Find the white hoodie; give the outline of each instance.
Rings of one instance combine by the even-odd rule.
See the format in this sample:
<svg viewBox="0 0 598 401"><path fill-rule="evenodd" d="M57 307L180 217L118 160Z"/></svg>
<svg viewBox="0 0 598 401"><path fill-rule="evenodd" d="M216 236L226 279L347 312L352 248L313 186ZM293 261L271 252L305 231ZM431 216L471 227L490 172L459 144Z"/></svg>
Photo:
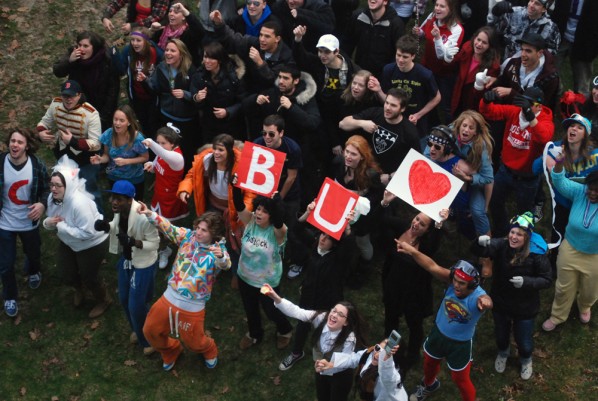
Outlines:
<svg viewBox="0 0 598 401"><path fill-rule="evenodd" d="M91 248L103 242L108 237L107 233L95 230L94 225L95 221L104 218L98 211L92 195L85 191L85 180L78 177L78 165L65 155L58 162L53 171L62 173L65 180L65 193L62 203L55 203L52 194L49 195L48 202L47 217L43 222L43 226L49 230L57 230L57 235L62 242L76 252ZM49 218L61 216L64 220L54 226L49 224Z"/></svg>

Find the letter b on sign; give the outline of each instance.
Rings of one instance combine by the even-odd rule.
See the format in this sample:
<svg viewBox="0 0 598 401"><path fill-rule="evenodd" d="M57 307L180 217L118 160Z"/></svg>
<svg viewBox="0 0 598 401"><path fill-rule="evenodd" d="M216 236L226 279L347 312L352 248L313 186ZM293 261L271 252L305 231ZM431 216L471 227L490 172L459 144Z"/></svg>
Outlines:
<svg viewBox="0 0 598 401"><path fill-rule="evenodd" d="M245 142L242 154L237 168L238 180L237 186L243 189L262 195L270 197L277 190L285 159L287 154L275 150L260 146L250 142Z"/></svg>

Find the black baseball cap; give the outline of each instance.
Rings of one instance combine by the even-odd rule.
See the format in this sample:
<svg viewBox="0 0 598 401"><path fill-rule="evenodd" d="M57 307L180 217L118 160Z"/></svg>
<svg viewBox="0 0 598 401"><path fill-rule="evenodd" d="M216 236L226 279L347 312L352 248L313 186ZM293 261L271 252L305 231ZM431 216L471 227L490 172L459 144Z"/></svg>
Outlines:
<svg viewBox="0 0 598 401"><path fill-rule="evenodd" d="M71 96L71 97L77 95L78 93L82 93L82 91L81 87L77 81L72 80L68 80L62 84L61 87L61 93L62 95Z"/></svg>

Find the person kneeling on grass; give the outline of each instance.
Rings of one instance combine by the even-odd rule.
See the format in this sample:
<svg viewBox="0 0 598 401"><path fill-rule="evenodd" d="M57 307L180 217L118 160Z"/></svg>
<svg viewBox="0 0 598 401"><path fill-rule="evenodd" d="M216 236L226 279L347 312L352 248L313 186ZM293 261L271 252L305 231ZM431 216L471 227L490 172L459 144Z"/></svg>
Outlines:
<svg viewBox="0 0 598 401"><path fill-rule="evenodd" d="M399 345L394 346L389 353L385 350L387 340L381 341L381 343L363 350L350 354L335 352L330 361L322 360L317 361L315 365L315 371L325 375L329 369L336 368L358 368L356 379L356 387L359 392L361 400L384 401L407 401L408 397L407 393L404 389L401 376L392 358L399 348Z"/></svg>
<svg viewBox="0 0 598 401"><path fill-rule="evenodd" d="M193 230L172 225L169 221L149 209L142 203L137 213L146 215L149 222L158 227L159 231L172 242L179 246L178 253L169 276L166 290L160 299L151 307L143 329L144 334L150 344L162 355L164 371L171 371L183 349L182 343L192 351L203 355L206 367L211 369L216 366L218 350L215 341L204 333L205 307L210 298L214 282L220 270L229 270L231 262L225 246L224 233L224 221L217 212L206 212L195 220Z"/></svg>
<svg viewBox="0 0 598 401"><path fill-rule="evenodd" d="M458 261L451 269L446 269L438 265L431 259L406 242L397 241L397 251L405 253L413 257L418 264L440 280L451 283L446 291L437 314L434 328L426 339L423 347L424 351L424 376L415 393L411 394L410 401L423 401L440 387L440 383L437 378L439 372L442 359L446 358L451 372L452 379L458 387L463 401L474 401L476 397L476 391L470 378L470 374L472 355L472 344L476 325L485 310L493 308L493 301L479 285L480 275L476 268L469 263L462 260Z"/></svg>

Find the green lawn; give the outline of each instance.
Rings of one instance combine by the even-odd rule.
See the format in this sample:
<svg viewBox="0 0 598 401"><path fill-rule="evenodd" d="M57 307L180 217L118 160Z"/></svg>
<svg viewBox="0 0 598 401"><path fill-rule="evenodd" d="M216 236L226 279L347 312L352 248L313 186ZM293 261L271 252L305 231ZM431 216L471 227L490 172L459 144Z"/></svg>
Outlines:
<svg viewBox="0 0 598 401"><path fill-rule="evenodd" d="M32 292L22 279L22 257L17 264L20 295L18 319L10 319L0 313L0 400L205 400L314 401L315 397L312 362L308 356L289 371L280 372L277 365L287 352L275 350L275 329L269 322L265 323L267 334L262 344L246 351L239 351L238 342L247 330L239 295L229 287L230 276L227 272L219 278L207 307L206 328L216 340L220 351L218 367L214 370L205 369L202 358L186 352L171 373L163 373L159 356L144 357L140 349L128 343L130 331L120 306L115 302L105 315L94 321L87 318L91 300L76 310L72 305L72 291L61 283L59 255L56 255L56 237L43 231L44 280L40 289ZM108 0L14 0L0 4L0 122L4 135L12 123L33 127L42 116L52 97L58 94L59 82L51 73L51 65L73 39L75 32L86 27L102 31L98 15ZM510 358L505 374L495 374L493 366L496 350L493 337L491 316L487 313L479 324L475 344L475 358L472 376L480 400L591 400L598 389L598 357L595 321L583 327L575 315L550 335L539 331L535 335L534 377L528 382L521 381L516 358ZM371 343L382 338L383 313L379 273L374 267L363 290L346 292L346 298L356 302L369 323ZM445 266L466 255L467 243L455 235L448 235L438 260ZM444 367L441 374L442 389L433 400L456 400L460 397ZM102 272L115 300L116 277L114 256L110 256ZM542 310L537 321L537 329L549 313L553 290L543 292ZM282 289L291 300L298 300L298 282L283 278ZM413 390L421 375L421 365L405 379L408 392ZM164 291L166 273L159 270L156 280L156 298ZM41 153L50 166L55 162L47 150ZM437 304L441 298L443 287L435 286ZM565 82L569 82L568 72L564 70ZM427 328L431 327L432 319L427 319Z"/></svg>

